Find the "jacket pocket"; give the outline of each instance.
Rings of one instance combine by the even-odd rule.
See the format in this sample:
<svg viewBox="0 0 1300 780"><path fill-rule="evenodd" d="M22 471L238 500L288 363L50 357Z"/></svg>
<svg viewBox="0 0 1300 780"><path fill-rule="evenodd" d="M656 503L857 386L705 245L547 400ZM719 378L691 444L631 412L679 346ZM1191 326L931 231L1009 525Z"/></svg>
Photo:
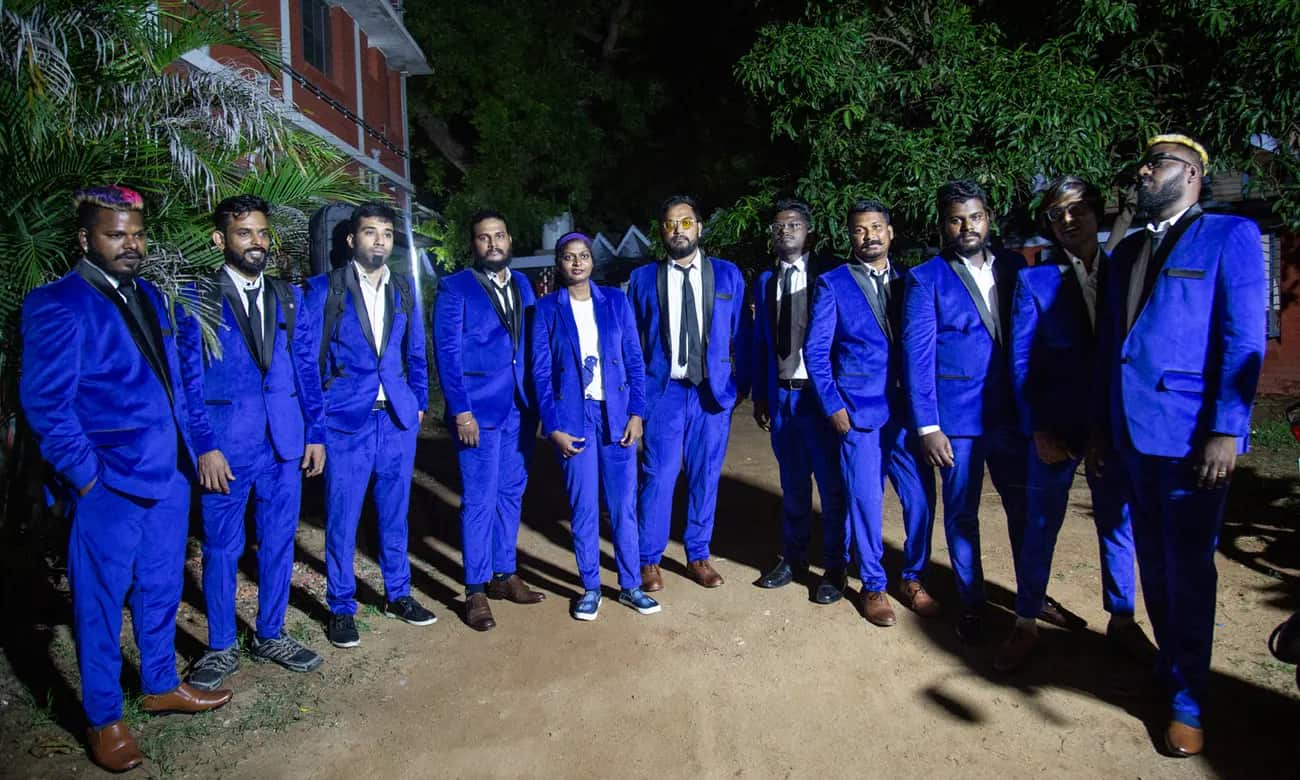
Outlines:
<svg viewBox="0 0 1300 780"><path fill-rule="evenodd" d="M84 432L86 436L96 447L110 447L120 445L138 440L145 428L119 428L92 430Z"/></svg>
<svg viewBox="0 0 1300 780"><path fill-rule="evenodd" d="M1169 277L1174 278L1197 279L1201 279L1205 278L1206 272L1202 269L1196 269L1172 267L1164 269L1164 274Z"/></svg>
<svg viewBox="0 0 1300 780"><path fill-rule="evenodd" d="M733 294L720 292L715 294L715 299L726 300L730 300L733 298Z"/></svg>
<svg viewBox="0 0 1300 780"><path fill-rule="evenodd" d="M205 405L212 406L227 406L232 404L232 400L214 399L205 400Z"/></svg>
<svg viewBox="0 0 1300 780"><path fill-rule="evenodd" d="M1202 394L1204 390L1204 381L1202 373L1186 371L1168 370L1162 374L1159 384L1159 390L1198 394Z"/></svg>
<svg viewBox="0 0 1300 780"><path fill-rule="evenodd" d="M937 374L935 379L942 380L965 381L969 381L973 378L967 375L947 374Z"/></svg>
<svg viewBox="0 0 1300 780"><path fill-rule="evenodd" d="M487 372L481 371L463 371L462 374L465 377L483 377L487 376Z"/></svg>

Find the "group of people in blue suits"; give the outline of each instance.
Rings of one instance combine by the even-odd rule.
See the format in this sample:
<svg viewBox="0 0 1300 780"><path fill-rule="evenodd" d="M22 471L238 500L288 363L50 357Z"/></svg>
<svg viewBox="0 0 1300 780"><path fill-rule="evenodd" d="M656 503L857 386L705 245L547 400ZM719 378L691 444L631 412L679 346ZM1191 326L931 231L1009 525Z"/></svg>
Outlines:
<svg viewBox="0 0 1300 780"><path fill-rule="evenodd" d="M980 497L986 468L1005 511L1017 582L1015 626L996 651L994 668L1012 673L1034 655L1040 621L1077 629L1083 622L1047 595L1052 557L1076 470L1084 465L1099 541L1108 638L1128 656L1151 664L1170 707L1165 747L1172 756L1199 754L1214 621L1215 549L1234 460L1245 448L1264 344L1264 265L1254 222L1202 212L1197 204L1208 155L1195 140L1171 134L1150 139L1137 173L1138 209L1151 221L1106 255L1097 242L1104 201L1096 187L1068 175L1047 185L1040 210L1042 231L1055 243L1049 261L1034 265L989 244L992 204L977 183L952 181L937 192L941 252L911 269L892 262L890 209L875 200L855 203L846 211L851 257L834 268L814 260L811 209L795 199L776 203L771 228L776 264L747 287L738 267L701 250L701 215L693 198L671 196L658 213L666 259L634 270L625 291L592 283L592 239L567 233L554 246L560 289L537 299L525 275L510 268L512 241L504 215L486 210L471 218L472 266L440 279L430 318L433 354L463 482L461 524L466 624L482 632L497 626L489 601L543 602L516 572L521 505L539 427L561 462L582 591L569 610L576 620L596 620L602 601L599 545L602 496L609 513L620 603L642 614L657 613L677 477L686 472L685 552L688 576L707 589L724 584L710 557L718 489L735 404L751 392L754 422L770 433L782 490L781 558L755 584L776 589L806 577L811 563L813 479L821 498L821 575L811 595L821 605L842 600L855 549L863 616L877 627L896 624L881 541L885 483L892 483L902 505L905 540L896 598L924 619L943 612L924 584L939 499L959 604L954 628L965 643L984 640L985 595L980 548ZM230 701L224 681L240 667L233 596L250 500L257 539L258 615L248 654L301 673L319 667L322 657L283 631L304 477L325 475L328 640L338 648L358 645L354 553L362 504L373 489L386 615L423 627L437 618L411 595L407 521L417 436L428 404L427 334L414 281L388 267L398 215L381 202L357 206L348 228L349 262L299 288L267 276L271 205L251 195L227 199L214 210L212 241L225 258L221 269L172 300L137 275L146 250L142 198L114 185L76 194L82 260L63 278L32 292L24 304L21 403L73 515L69 568L90 758L111 771L137 767L143 758L122 718L120 608L131 608L147 712L202 712ZM208 648L180 681L173 656L191 486L200 485ZM1155 648L1135 621L1135 570L1140 572Z"/></svg>

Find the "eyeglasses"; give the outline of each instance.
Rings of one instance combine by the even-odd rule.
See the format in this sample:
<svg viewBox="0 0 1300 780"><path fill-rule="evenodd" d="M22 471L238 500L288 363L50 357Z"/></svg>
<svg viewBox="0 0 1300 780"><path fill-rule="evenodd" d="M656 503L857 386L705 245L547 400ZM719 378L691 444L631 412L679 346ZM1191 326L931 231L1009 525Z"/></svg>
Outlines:
<svg viewBox="0 0 1300 780"><path fill-rule="evenodd" d="M1049 208L1046 213L1047 218L1049 222L1054 223L1060 222L1067 214L1073 219L1077 220L1081 218L1093 209L1093 208L1083 201L1076 201L1064 206L1054 206Z"/></svg>
<svg viewBox="0 0 1300 780"><path fill-rule="evenodd" d="M662 224L663 229L669 232L675 231L679 227L683 230L689 230L698 224L698 220L694 218L689 217L678 220L665 220Z"/></svg>
<svg viewBox="0 0 1300 780"><path fill-rule="evenodd" d="M1138 164L1138 169L1147 168L1154 170L1160 167L1167 162L1175 162L1190 166L1195 166L1195 164L1176 155L1168 153L1156 153L1147 156Z"/></svg>
<svg viewBox="0 0 1300 780"><path fill-rule="evenodd" d="M790 232L794 232L807 227L806 223L799 221L793 221L784 223L778 222L772 223L769 227L773 233Z"/></svg>

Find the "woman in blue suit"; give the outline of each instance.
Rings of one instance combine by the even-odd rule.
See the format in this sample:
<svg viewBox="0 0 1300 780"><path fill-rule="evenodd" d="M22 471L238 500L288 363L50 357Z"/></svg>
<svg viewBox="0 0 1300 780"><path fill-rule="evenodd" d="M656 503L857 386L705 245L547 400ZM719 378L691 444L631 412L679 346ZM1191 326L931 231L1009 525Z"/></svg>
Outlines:
<svg viewBox="0 0 1300 780"><path fill-rule="evenodd" d="M590 283L593 264L590 238L580 233L568 233L556 243L556 263L561 289L538 300L531 345L534 378L543 431L559 453L572 511L571 528L578 567L585 591L571 609L574 619L595 620L601 601L599 561L599 500L603 485L613 529L615 555L619 576L619 601L644 615L660 611L660 605L641 590L636 505L636 442L641 438L644 407L644 364L632 308L623 292Z"/></svg>

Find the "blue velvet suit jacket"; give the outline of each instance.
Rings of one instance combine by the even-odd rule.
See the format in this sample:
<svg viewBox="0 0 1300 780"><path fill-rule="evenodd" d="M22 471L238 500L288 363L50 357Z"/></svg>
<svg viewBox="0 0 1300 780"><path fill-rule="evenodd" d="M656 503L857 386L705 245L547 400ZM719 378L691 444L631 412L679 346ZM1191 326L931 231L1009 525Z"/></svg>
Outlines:
<svg viewBox="0 0 1300 780"><path fill-rule="evenodd" d="M531 328L536 298L528 278L519 271L510 271L521 302L518 336L513 342L503 318L474 270L467 269L440 279L433 318L435 357L449 421L462 412L471 412L480 426L495 428L504 421L512 408L531 410L534 406L529 366L530 358L528 335Z"/></svg>
<svg viewBox="0 0 1300 780"><path fill-rule="evenodd" d="M878 303L863 290L850 265L846 264L822 275L817 282L811 322L804 346L804 355L808 371L826 416L847 408L853 428L864 430L880 429L891 417L891 405L900 405L900 368L896 343L900 336L897 316L879 308ZM891 268L891 288L897 291L898 272ZM896 291L891 300L891 308L897 312L900 295Z"/></svg>
<svg viewBox="0 0 1300 780"><path fill-rule="evenodd" d="M1259 231L1253 220L1232 216L1206 214L1172 228L1151 262L1162 261L1148 298L1129 331L1127 327L1127 303L1130 275L1147 236L1139 231L1117 245L1108 277L1106 317L1101 330L1101 361L1108 384L1102 420L1109 423L1116 444L1128 441L1141 454L1174 458L1188 457L1212 433L1236 436L1243 453L1247 447L1251 412L1263 360L1266 338L1267 281ZM1171 235L1182 228L1181 237Z"/></svg>
<svg viewBox="0 0 1300 780"><path fill-rule="evenodd" d="M22 314L23 354L19 392L26 417L39 443L42 454L70 490L77 490L97 478L117 491L145 499L163 498L179 467L192 476L195 460L190 443L185 393L181 392L181 365L170 303L145 279L136 282L156 337L160 339L166 377L160 377L146 358L117 303L109 297L118 294L85 261L61 279L31 291L24 303Z"/></svg>
<svg viewBox="0 0 1300 780"><path fill-rule="evenodd" d="M578 332L567 289L561 289L537 300L534 327L530 335L534 384L544 435L557 430L581 436L585 420L582 355ZM640 342L632 309L624 293L618 289L590 284L598 335L599 362L610 440L620 439L630 416L645 416L645 374Z"/></svg>
<svg viewBox="0 0 1300 780"><path fill-rule="evenodd" d="M761 273L752 285L751 299L753 306L752 322L747 323L742 320L742 344L748 341L750 348L745 360L738 359L738 375L743 376L742 386L752 387L752 398L756 401L767 401L775 397L779 378L776 325L779 317L777 295L779 275L770 269ZM806 265L809 327L811 326L817 281L822 270L810 255Z"/></svg>
<svg viewBox="0 0 1300 780"><path fill-rule="evenodd" d="M321 335L330 339L322 379L325 424L333 429L348 433L358 431L371 415L381 382L396 423L405 429L418 427L420 413L428 407L428 376L425 333L418 298L411 303L411 315L406 315L398 287L391 279L385 287L386 295L384 332L376 335L365 312L355 268L350 263L346 273L346 291L343 311L334 334ZM328 301L330 283L328 273L308 279L304 305L310 321L323 328L325 306ZM407 276L409 290L416 296L414 284Z"/></svg>
<svg viewBox="0 0 1300 780"><path fill-rule="evenodd" d="M1080 448L1087 443L1091 418L1089 412L1102 385L1096 360L1098 339L1088 314L1082 288L1068 257L1061 256L1064 263L1050 263L1021 270L1015 294L1011 330L1011 373L1021 431L1029 437L1035 431L1046 431L1061 437L1073 447ZM1104 316L1105 262L1103 255L1103 269L1099 277L1098 317Z"/></svg>
<svg viewBox="0 0 1300 780"><path fill-rule="evenodd" d="M306 443L324 443L324 410L318 362L321 323L304 312L302 293L290 286L291 300L279 300L276 287L264 280L263 303L264 354L255 356L249 324L240 294L226 272L221 269L211 281L221 295L207 298L221 308L217 335L221 349L219 357L206 350L188 350L184 360L186 396L194 445L200 454L219 448L232 463L247 463L268 438L279 460L297 459L303 455ZM198 317L184 317L178 325L189 341L200 340ZM294 332L287 332L286 310L294 311ZM189 293L197 299L208 291L192 287Z"/></svg>
<svg viewBox="0 0 1300 780"><path fill-rule="evenodd" d="M738 397L736 354L752 348L741 340L742 313L747 304L743 277L736 265L718 258L708 257L701 267L703 320L704 380L708 404L714 412L732 409ZM628 295L636 318L646 365L646 416L650 417L671 379L671 340L677 336L669 333L667 280L668 260L642 265L633 271L629 279Z"/></svg>
<svg viewBox="0 0 1300 780"><path fill-rule="evenodd" d="M1022 256L1009 252L997 252L993 266L1001 332L996 333L979 291L962 278L960 261L945 254L937 256L909 270L904 303L903 361L904 381L916 429L937 424L949 436L978 436L991 428L1014 423L1015 414L1007 346L1011 319L1011 305L1018 272L1026 266Z"/></svg>

